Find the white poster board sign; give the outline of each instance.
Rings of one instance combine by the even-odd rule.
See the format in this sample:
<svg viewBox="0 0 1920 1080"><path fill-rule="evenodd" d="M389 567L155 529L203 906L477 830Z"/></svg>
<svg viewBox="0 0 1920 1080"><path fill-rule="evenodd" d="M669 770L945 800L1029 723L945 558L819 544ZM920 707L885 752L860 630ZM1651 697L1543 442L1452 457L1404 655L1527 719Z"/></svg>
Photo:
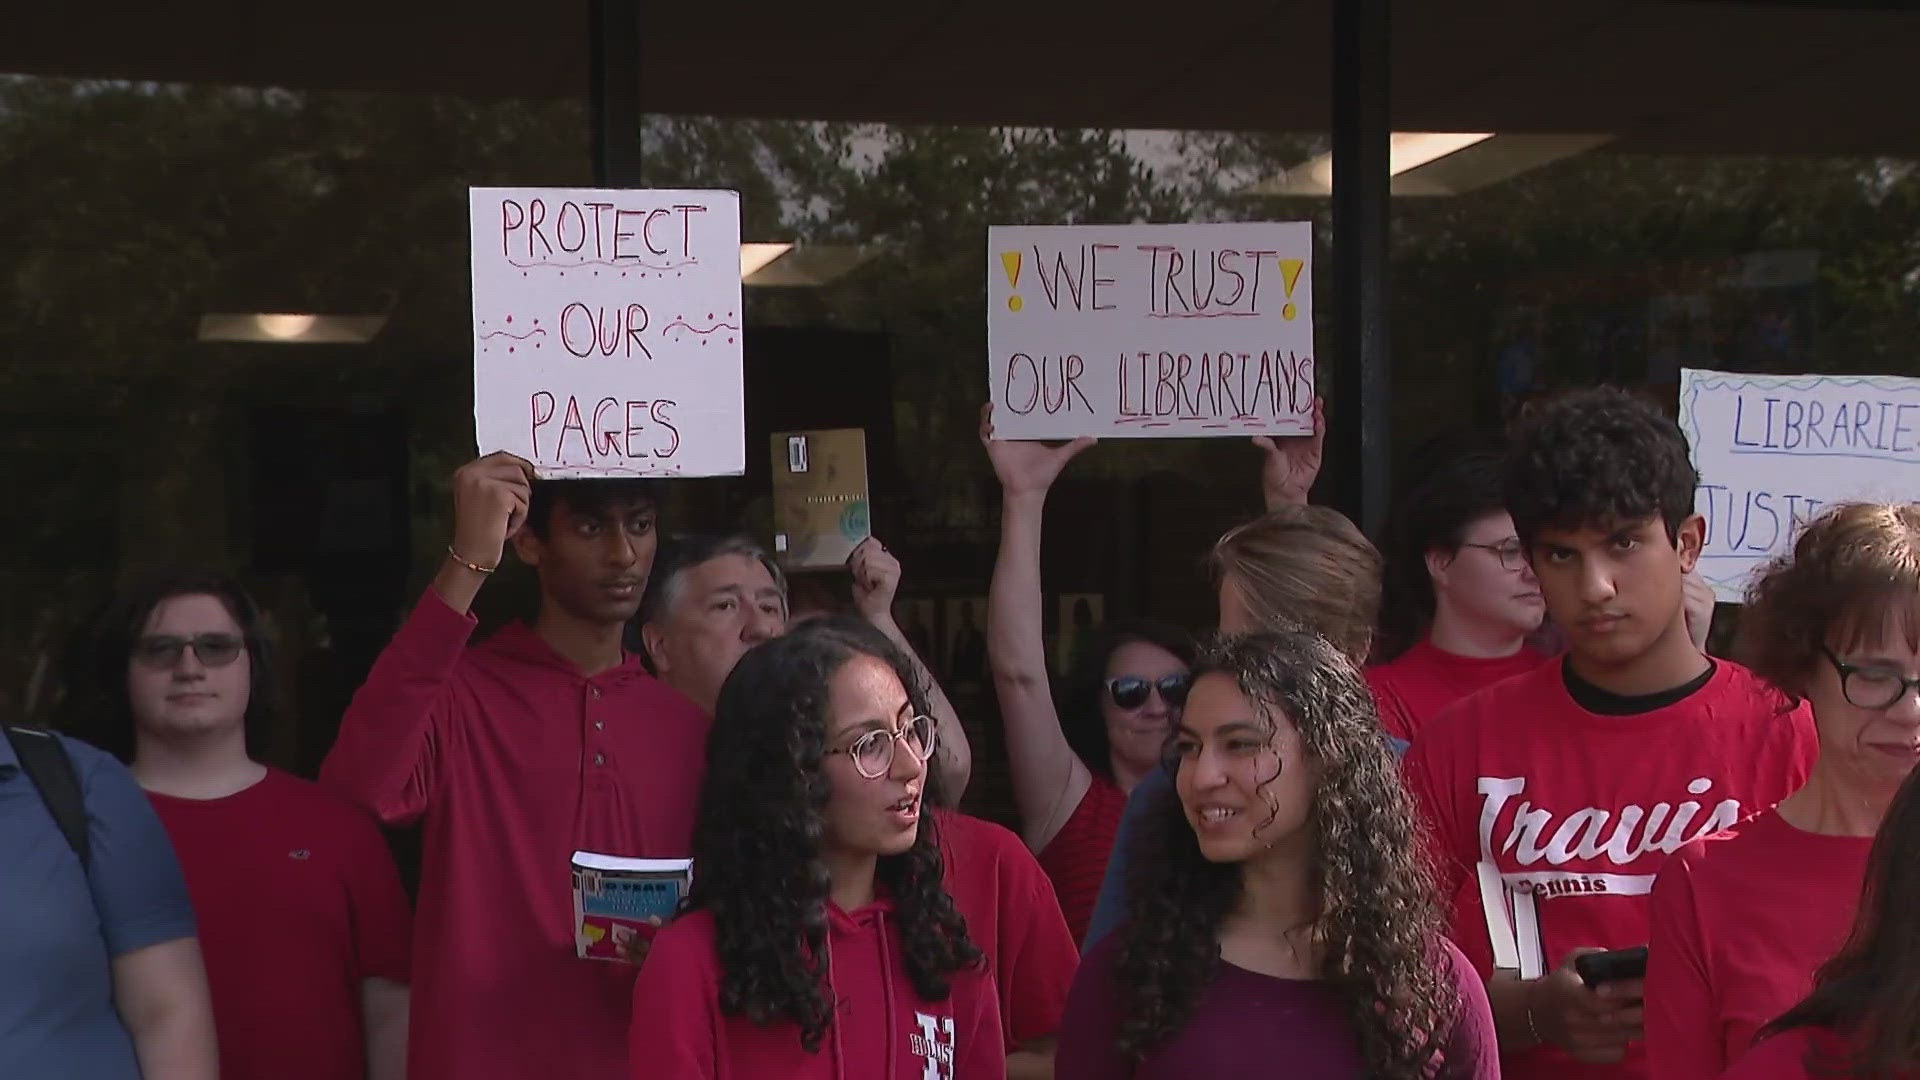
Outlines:
<svg viewBox="0 0 1920 1080"><path fill-rule="evenodd" d="M1740 602L1753 569L1790 548L1800 526L1830 503L1853 500L1901 502L1920 500L1920 380L1897 377L1735 374L1708 370L1682 369L1678 415L1700 477L1695 506L1707 521L1701 571L1721 601Z"/></svg>
<svg viewBox="0 0 1920 1080"><path fill-rule="evenodd" d="M995 226L988 231L988 374L996 437L1014 439L1311 434L1314 381L1311 225L1292 223L1105 226Z"/></svg>
<svg viewBox="0 0 1920 1080"><path fill-rule="evenodd" d="M481 454L507 449L533 463L541 477L683 476L740 475L745 467L738 195L729 191L475 188L470 193L476 439Z"/></svg>

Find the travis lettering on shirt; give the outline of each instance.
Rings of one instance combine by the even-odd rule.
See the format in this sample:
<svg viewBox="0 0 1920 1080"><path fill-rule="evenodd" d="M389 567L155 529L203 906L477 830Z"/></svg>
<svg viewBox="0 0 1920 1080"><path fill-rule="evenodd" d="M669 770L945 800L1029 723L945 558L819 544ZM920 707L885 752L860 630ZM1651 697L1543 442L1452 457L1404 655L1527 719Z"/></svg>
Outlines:
<svg viewBox="0 0 1920 1080"><path fill-rule="evenodd" d="M1810 717L1738 665L1721 661L1700 689L1664 707L1624 716L1595 714L1574 702L1557 661L1466 698L1434 719L1405 759L1407 781L1430 833L1440 883L1453 902L1452 936L1485 977L1497 964L1530 979L1551 970L1576 946L1618 949L1647 943L1647 895L1666 856L1693 839L1719 831L1772 805L1803 783L1815 749ZM1623 1066L1583 1066L1550 1046L1509 1056L1508 1074L1517 1077L1640 1076L1644 1067L1637 1043Z"/></svg>

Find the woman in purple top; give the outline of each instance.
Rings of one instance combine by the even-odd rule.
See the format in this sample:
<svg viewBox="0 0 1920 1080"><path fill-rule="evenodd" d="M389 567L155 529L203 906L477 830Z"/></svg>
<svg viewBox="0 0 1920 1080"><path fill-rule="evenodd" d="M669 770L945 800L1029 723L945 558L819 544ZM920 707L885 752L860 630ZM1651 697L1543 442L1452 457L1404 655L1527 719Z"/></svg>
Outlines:
<svg viewBox="0 0 1920 1080"><path fill-rule="evenodd" d="M1126 924L1087 955L1073 986L1059 1038L1056 1073L1060 1080L1271 1077L1320 1078L1498 1078L1499 1070L1493 1023L1480 979L1441 933L1440 906L1421 869L1409 807L1390 752L1380 739L1372 700L1356 669L1323 639L1306 633L1268 633L1224 641L1202 660L1170 748L1176 786L1142 824Z"/></svg>

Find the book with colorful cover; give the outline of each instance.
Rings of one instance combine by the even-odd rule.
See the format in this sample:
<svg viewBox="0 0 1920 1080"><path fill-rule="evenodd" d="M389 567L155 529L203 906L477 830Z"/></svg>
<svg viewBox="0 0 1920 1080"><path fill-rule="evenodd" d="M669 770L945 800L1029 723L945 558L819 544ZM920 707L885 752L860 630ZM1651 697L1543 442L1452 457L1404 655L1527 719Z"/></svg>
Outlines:
<svg viewBox="0 0 1920 1080"><path fill-rule="evenodd" d="M572 856L573 907L577 956L587 959L621 961L621 946L633 937L651 938L657 928L647 921L655 917L663 924L673 918L691 885L692 861L688 859L637 859L576 850Z"/></svg>

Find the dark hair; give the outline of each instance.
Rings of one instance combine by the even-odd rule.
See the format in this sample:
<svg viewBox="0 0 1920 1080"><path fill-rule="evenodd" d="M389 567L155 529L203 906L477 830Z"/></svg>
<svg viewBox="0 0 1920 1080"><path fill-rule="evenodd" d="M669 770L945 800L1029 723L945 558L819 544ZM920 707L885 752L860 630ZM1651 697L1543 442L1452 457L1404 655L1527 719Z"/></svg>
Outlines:
<svg viewBox="0 0 1920 1080"><path fill-rule="evenodd" d="M1371 648L1380 605L1382 564L1379 552L1350 519L1326 506L1283 506L1224 534L1208 558L1216 584L1231 575L1253 619L1263 628L1303 627L1326 637L1355 664L1365 663Z"/></svg>
<svg viewBox="0 0 1920 1080"><path fill-rule="evenodd" d="M740 556L755 560L765 567L784 598L788 594L789 584L783 571L760 544L744 534L702 534L678 534L661 546L656 555L645 594L635 622L636 626L652 623L666 614L676 599L685 574L703 564L725 556Z"/></svg>
<svg viewBox="0 0 1920 1080"><path fill-rule="evenodd" d="M1864 1080L1892 1080L1920 1066L1920 920L1913 916L1920 907L1920 769L1906 778L1884 817L1872 845L1856 919L1844 947L1818 971L1811 994L1756 1035L1756 1040L1801 1027L1823 1028L1842 1036L1851 1047L1850 1061L1825 1064L1824 1068Z"/></svg>
<svg viewBox="0 0 1920 1080"><path fill-rule="evenodd" d="M1694 513L1698 474L1689 460L1687 440L1676 423L1655 406L1617 387L1597 387L1566 392L1528 408L1522 415L1507 462L1504 499L1522 543L1531 549L1541 529L1611 529L1657 517L1664 523L1670 541L1676 540L1679 525Z"/></svg>
<svg viewBox="0 0 1920 1080"><path fill-rule="evenodd" d="M917 713L928 713L927 699L905 659L884 637L856 619L812 619L783 636L756 646L743 656L721 689L707 745L707 768L692 845L697 874L686 907L710 911L715 925L722 1012L765 1024L788 1020L799 1026L801 1046L816 1051L835 1014L825 970L831 878L819 855L831 785L824 773L831 677L850 660L863 655L884 661L900 678ZM904 963L915 990L926 1001L947 998L950 974L982 963L982 954L968 938L966 925L945 890L934 814L922 815L914 844L906 853L879 858L875 877L891 896L904 947Z"/></svg>
<svg viewBox="0 0 1920 1080"><path fill-rule="evenodd" d="M113 598L73 641L67 660L67 699L62 726L69 732L131 764L135 754L135 724L128 689L128 666L135 646L156 609L165 601L185 596L208 595L220 601L238 627L245 641L250 680L249 701L243 717L247 753L257 758L263 753L277 709L274 652L260 609L238 581L227 575L212 571L174 570L153 575Z"/></svg>
<svg viewBox="0 0 1920 1080"><path fill-rule="evenodd" d="M1845 652L1880 629L1889 618L1899 619L1910 646L1920 648L1920 505L1852 503L1830 508L1805 527L1790 553L1775 558L1751 583L1739 626L1736 653L1752 670L1797 697L1802 697L1826 646Z"/></svg>
<svg viewBox="0 0 1920 1080"><path fill-rule="evenodd" d="M1103 627L1077 649L1057 695L1056 709L1067 744L1094 775L1113 781L1110 741L1102 710L1107 668L1115 652L1128 644L1143 643L1168 651L1190 668L1196 656L1192 637L1176 627L1152 620L1135 618L1116 621Z"/></svg>
<svg viewBox="0 0 1920 1080"><path fill-rule="evenodd" d="M526 527L541 540L548 540L553 507L562 502L575 512L585 514L604 514L613 504L631 501L641 502L657 511L661 500L659 481L647 478L570 478L566 479L536 479L531 486Z"/></svg>
<svg viewBox="0 0 1920 1080"><path fill-rule="evenodd" d="M1397 505L1390 525L1378 659L1388 661L1422 639L1435 616L1437 602L1427 564L1429 552L1457 553L1469 527L1478 520L1505 510L1504 452L1480 448L1455 454L1433 468Z"/></svg>
<svg viewBox="0 0 1920 1080"><path fill-rule="evenodd" d="M1460 1005L1444 954L1439 901L1415 842L1413 810L1391 753L1380 736L1372 699L1355 666L1325 639L1301 630L1227 638L1206 650L1195 676L1228 675L1272 725L1284 716L1296 726L1316 780L1310 822L1315 851L1313 891L1321 903L1313 934L1324 951L1323 979L1343 998L1371 1077L1420 1078L1449 1035ZM1121 930L1116 975L1123 1004L1119 1046L1135 1058L1143 1057L1187 1023L1220 962L1219 929L1243 895L1242 866L1207 861L1172 788L1152 807L1130 857L1129 920Z"/></svg>

